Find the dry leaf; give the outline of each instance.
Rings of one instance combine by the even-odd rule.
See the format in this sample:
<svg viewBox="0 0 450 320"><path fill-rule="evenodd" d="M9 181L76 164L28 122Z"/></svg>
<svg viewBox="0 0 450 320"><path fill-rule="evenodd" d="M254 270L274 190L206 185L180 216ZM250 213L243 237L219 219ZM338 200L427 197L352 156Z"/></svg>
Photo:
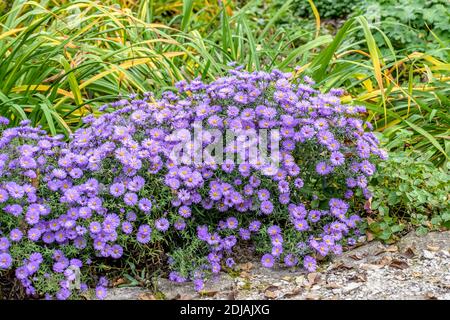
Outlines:
<svg viewBox="0 0 450 320"><path fill-rule="evenodd" d="M425 296L426 299L433 300L437 300L437 298L433 293L429 292L427 292Z"/></svg>
<svg viewBox="0 0 450 320"><path fill-rule="evenodd" d="M372 242L370 241L374 240L374 235L372 233L368 232L366 232L367 240L368 242Z"/></svg>
<svg viewBox="0 0 450 320"><path fill-rule="evenodd" d="M350 255L348 256L354 260L361 260L363 257L357 254L352 254L354 255Z"/></svg>
<svg viewBox="0 0 450 320"><path fill-rule="evenodd" d="M305 299L308 300L319 300L320 298L321 297L315 294L309 294L305 296Z"/></svg>
<svg viewBox="0 0 450 320"><path fill-rule="evenodd" d="M371 207L372 201L371 202L372 198L371 198L367 200L364 205L364 208L369 214L372 213Z"/></svg>
<svg viewBox="0 0 450 320"><path fill-rule="evenodd" d="M412 259L416 254L414 250L410 247L409 247L404 251L403 256L404 256L409 259Z"/></svg>
<svg viewBox="0 0 450 320"><path fill-rule="evenodd" d="M367 275L364 273L360 273L350 278L349 279L349 280L359 282L366 282L367 280Z"/></svg>
<svg viewBox="0 0 450 320"><path fill-rule="evenodd" d="M178 294L173 298L170 300L193 300L193 296L188 295L184 295Z"/></svg>
<svg viewBox="0 0 450 320"><path fill-rule="evenodd" d="M440 247L438 246L427 245L428 250L436 252L440 250Z"/></svg>
<svg viewBox="0 0 450 320"><path fill-rule="evenodd" d="M113 287L116 287L122 284L126 283L126 280L122 278L117 279L114 283L113 281Z"/></svg>
<svg viewBox="0 0 450 320"><path fill-rule="evenodd" d="M391 267L396 268L401 270L405 269L409 267L408 263L407 263L404 261L396 259L393 259L389 265Z"/></svg>
<svg viewBox="0 0 450 320"><path fill-rule="evenodd" d="M344 269L348 270L353 269L353 266L347 263L342 262L338 262L336 263L331 265L330 270L335 270Z"/></svg>
<svg viewBox="0 0 450 320"><path fill-rule="evenodd" d="M338 289L342 287L342 286L336 283L332 282L331 283L327 283L325 287L329 289Z"/></svg>
<svg viewBox="0 0 450 320"><path fill-rule="evenodd" d="M384 250L387 252L398 252L398 247L396 245L392 245L390 246Z"/></svg>
<svg viewBox="0 0 450 320"><path fill-rule="evenodd" d="M383 256L381 259L376 262L378 265L385 266L390 264L392 260L392 258L388 256Z"/></svg>
<svg viewBox="0 0 450 320"><path fill-rule="evenodd" d="M227 296L227 300L236 300L237 294L237 292L233 290L234 291L230 291Z"/></svg>
<svg viewBox="0 0 450 320"><path fill-rule="evenodd" d="M286 298L289 298L299 295L301 291L301 288L295 288L294 290L283 295L285 296L282 297Z"/></svg>
<svg viewBox="0 0 450 320"><path fill-rule="evenodd" d="M312 286L320 282L320 274L318 273L309 273L307 276L307 277L309 284L307 285Z"/></svg>
<svg viewBox="0 0 450 320"><path fill-rule="evenodd" d="M218 292L219 291L211 290L204 290L199 292L200 294L200 295L204 296L211 297L215 296Z"/></svg>
<svg viewBox="0 0 450 320"><path fill-rule="evenodd" d="M269 287L265 289L264 294L266 298L274 299L278 297L278 294L276 292L278 289L278 287L274 286L269 286Z"/></svg>
<svg viewBox="0 0 450 320"><path fill-rule="evenodd" d="M148 292L144 293L143 293L139 295L138 299L141 300L156 300L156 297L152 294Z"/></svg>
<svg viewBox="0 0 450 320"><path fill-rule="evenodd" d="M249 271L253 268L253 264L250 262L245 263L240 265L240 270L245 271Z"/></svg>

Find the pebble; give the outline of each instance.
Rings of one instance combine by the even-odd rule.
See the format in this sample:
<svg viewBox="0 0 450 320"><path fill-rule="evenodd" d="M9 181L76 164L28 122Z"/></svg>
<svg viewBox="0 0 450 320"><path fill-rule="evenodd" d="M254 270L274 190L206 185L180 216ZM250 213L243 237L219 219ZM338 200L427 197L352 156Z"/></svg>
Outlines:
<svg viewBox="0 0 450 320"><path fill-rule="evenodd" d="M426 250L424 250L423 254L424 258L428 259L430 260L434 258L434 254L430 251Z"/></svg>

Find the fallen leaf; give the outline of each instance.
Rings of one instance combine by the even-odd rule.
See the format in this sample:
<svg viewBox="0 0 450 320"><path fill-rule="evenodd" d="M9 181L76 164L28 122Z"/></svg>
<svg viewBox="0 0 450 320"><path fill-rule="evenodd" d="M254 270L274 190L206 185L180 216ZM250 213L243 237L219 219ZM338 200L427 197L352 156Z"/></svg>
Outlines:
<svg viewBox="0 0 450 320"><path fill-rule="evenodd" d="M363 257L357 254L353 254L348 256L354 260L361 260Z"/></svg>
<svg viewBox="0 0 450 320"><path fill-rule="evenodd" d="M283 278L282 276L282 280L290 282L292 281L292 277L288 276L284 276Z"/></svg>
<svg viewBox="0 0 450 320"><path fill-rule="evenodd" d="M438 246L427 245L427 249L431 251L434 251L435 252L440 250L440 247Z"/></svg>
<svg viewBox="0 0 450 320"><path fill-rule="evenodd" d="M153 294L146 292L147 293L143 293L139 295L138 299L141 300L157 300L155 296Z"/></svg>
<svg viewBox="0 0 450 320"><path fill-rule="evenodd" d="M320 298L321 297L315 294L307 294L305 297L306 300L319 300Z"/></svg>
<svg viewBox="0 0 450 320"><path fill-rule="evenodd" d="M212 297L216 295L218 292L219 291L211 290L204 290L199 292L199 294L202 296Z"/></svg>
<svg viewBox="0 0 450 320"><path fill-rule="evenodd" d="M366 232L367 240L369 242L373 240L374 240L374 235L372 233L368 232Z"/></svg>
<svg viewBox="0 0 450 320"><path fill-rule="evenodd" d="M372 198L370 198L365 202L364 207L364 208L369 214L372 213L371 207L372 201L371 202Z"/></svg>
<svg viewBox="0 0 450 320"><path fill-rule="evenodd" d="M184 295L178 294L176 296L171 299L172 300L193 300L193 296L188 295Z"/></svg>
<svg viewBox="0 0 450 320"><path fill-rule="evenodd" d="M425 296L426 299L433 300L437 300L437 298L433 293L429 292L427 292Z"/></svg>
<svg viewBox="0 0 450 320"><path fill-rule="evenodd" d="M310 273L307 275L308 283L309 281L309 286L314 286L312 285L316 284L320 282L320 274L318 273Z"/></svg>
<svg viewBox="0 0 450 320"><path fill-rule="evenodd" d="M391 267L403 270L409 267L408 263L404 261L396 259L393 259L389 265Z"/></svg>
<svg viewBox="0 0 450 320"><path fill-rule="evenodd" d="M122 284L126 283L126 280L122 278L117 279L116 281L114 281L112 285L114 286L112 287L116 287Z"/></svg>
<svg viewBox="0 0 450 320"><path fill-rule="evenodd" d="M387 256L383 256L381 259L376 262L376 264L383 266L389 265L391 263L392 259L391 257Z"/></svg>
<svg viewBox="0 0 450 320"><path fill-rule="evenodd" d="M414 250L410 247L409 247L404 251L403 256L404 256L409 259L412 259L416 254Z"/></svg>
<svg viewBox="0 0 450 320"><path fill-rule="evenodd" d="M227 300L236 300L237 294L237 292L233 290L234 291L230 291L227 296Z"/></svg>
<svg viewBox="0 0 450 320"><path fill-rule="evenodd" d="M269 286L269 287L265 289L264 294L266 298L274 299L278 297L278 294L276 292L278 289L278 287L274 286Z"/></svg>
<svg viewBox="0 0 450 320"><path fill-rule="evenodd" d="M398 247L396 245L392 245L388 247L384 250L387 252L396 252L398 251Z"/></svg>
<svg viewBox="0 0 450 320"><path fill-rule="evenodd" d="M245 263L240 265L240 270L245 271L249 271L253 268L253 264L250 262Z"/></svg>
<svg viewBox="0 0 450 320"><path fill-rule="evenodd" d="M301 288L295 288L294 290L283 295L285 296L282 297L286 298L289 298L299 295L301 291Z"/></svg>
<svg viewBox="0 0 450 320"><path fill-rule="evenodd" d="M347 263L342 262L338 262L332 265L331 264L330 270L335 270L344 269L348 270L353 269L353 266Z"/></svg>
<svg viewBox="0 0 450 320"><path fill-rule="evenodd" d="M359 273L353 276L354 277L349 278L349 280L359 282L366 282L367 280L367 275L364 273Z"/></svg>
<svg viewBox="0 0 450 320"><path fill-rule="evenodd" d="M242 271L240 274L240 277L243 278L247 279L250 278L250 273L246 271Z"/></svg>
<svg viewBox="0 0 450 320"><path fill-rule="evenodd" d="M327 283L325 287L329 289L338 289L342 287L342 286L336 283L332 282L331 283Z"/></svg>

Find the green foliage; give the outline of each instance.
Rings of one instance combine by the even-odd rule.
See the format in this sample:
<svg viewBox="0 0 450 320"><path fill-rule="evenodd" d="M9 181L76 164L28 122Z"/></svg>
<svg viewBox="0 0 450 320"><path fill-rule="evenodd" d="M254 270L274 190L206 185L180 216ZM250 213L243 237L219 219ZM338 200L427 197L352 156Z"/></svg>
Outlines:
<svg viewBox="0 0 450 320"><path fill-rule="evenodd" d="M398 233L404 230L407 225L417 227L419 233L429 230L434 230L444 228L450 228L450 176L449 172L450 166L444 169L435 168L431 162L419 159L410 152L402 152L398 153L392 153L390 159L378 164L379 168L372 181L370 189L373 193L371 208L377 213L375 220L370 219L369 229L379 238L385 240L390 240L396 237Z"/></svg>
<svg viewBox="0 0 450 320"><path fill-rule="evenodd" d="M419 50L420 51L438 48L448 43L450 39L450 17L447 0L382 0L380 1L370 1L362 5L362 13L371 21L380 23L384 31L391 41L395 48L411 51ZM438 42L436 38L439 38Z"/></svg>
<svg viewBox="0 0 450 320"><path fill-rule="evenodd" d="M313 0L313 2L319 12L321 17L327 19L345 18L353 12L361 2L361 0ZM308 0L295 0L293 4L293 10L298 16L303 17L314 17L312 9L310 4Z"/></svg>

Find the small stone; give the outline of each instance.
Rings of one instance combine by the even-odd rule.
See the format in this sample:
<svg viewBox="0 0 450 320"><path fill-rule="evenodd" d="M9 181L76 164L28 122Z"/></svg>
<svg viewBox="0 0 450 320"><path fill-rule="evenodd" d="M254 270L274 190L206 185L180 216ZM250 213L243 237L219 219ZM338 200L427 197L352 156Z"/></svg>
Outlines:
<svg viewBox="0 0 450 320"><path fill-rule="evenodd" d="M343 291L344 293L348 293L358 288L363 284L360 283L352 283L348 284L345 288L344 286Z"/></svg>
<svg viewBox="0 0 450 320"><path fill-rule="evenodd" d="M424 258L429 259L429 260L434 259L434 255L431 251L425 250L424 249L423 254Z"/></svg>

